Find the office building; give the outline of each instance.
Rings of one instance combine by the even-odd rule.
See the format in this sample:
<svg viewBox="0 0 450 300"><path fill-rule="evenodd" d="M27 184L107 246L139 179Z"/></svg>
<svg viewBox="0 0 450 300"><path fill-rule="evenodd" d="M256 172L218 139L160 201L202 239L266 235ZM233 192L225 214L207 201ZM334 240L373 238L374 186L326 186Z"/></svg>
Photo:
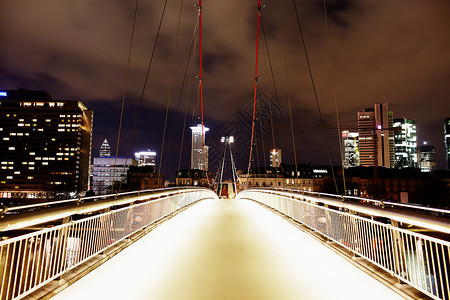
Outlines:
<svg viewBox="0 0 450 300"><path fill-rule="evenodd" d="M359 145L359 156L360 166L381 166L389 168L394 168L394 137L392 128L393 124L393 113L388 110L388 103L383 104L379 103L373 107L365 109L361 112L358 112L358 123Z"/></svg>
<svg viewBox="0 0 450 300"><path fill-rule="evenodd" d="M447 164L447 168L450 169L450 118L446 118L444 121L444 139L446 154Z"/></svg>
<svg viewBox="0 0 450 300"><path fill-rule="evenodd" d="M359 166L359 152L358 148L359 142L359 134L356 132L350 132L347 130L343 131L342 130L343 157L344 164L344 168L354 167Z"/></svg>
<svg viewBox="0 0 450 300"><path fill-rule="evenodd" d="M0 198L40 198L67 197L88 190L89 182L92 122L93 114L80 100L53 100L51 95L43 91L19 90L0 91Z"/></svg>
<svg viewBox="0 0 450 300"><path fill-rule="evenodd" d="M273 149L272 149L270 153L270 166L272 167L276 167L276 168L280 167L281 161L282 163L281 149L275 149L277 148Z"/></svg>
<svg viewBox="0 0 450 300"><path fill-rule="evenodd" d="M156 152L150 151L142 151L140 152L136 152L135 155L135 159L138 163L139 168L140 167L149 166L153 168L154 171L155 165L155 160Z"/></svg>
<svg viewBox="0 0 450 300"><path fill-rule="evenodd" d="M395 163L395 168L402 168L413 167L417 168L417 148L416 129L415 120L410 119L406 118L397 118L393 120L394 141Z"/></svg>
<svg viewBox="0 0 450 300"><path fill-rule="evenodd" d="M437 165L436 160L436 149L435 145L427 144L426 142L420 146L418 150L419 154L419 167L422 172L431 172L435 170Z"/></svg>
<svg viewBox="0 0 450 300"><path fill-rule="evenodd" d="M191 169L196 169L206 171L208 170L208 146L204 146L204 135L209 129L205 127L200 124L189 128L192 130L192 137L191 160Z"/></svg>
<svg viewBox="0 0 450 300"><path fill-rule="evenodd" d="M107 140L108 139L105 139L102 144L100 149L99 152L100 157L110 157L111 155L111 151L110 146Z"/></svg>
<svg viewBox="0 0 450 300"><path fill-rule="evenodd" d="M121 184L125 186L127 182L127 173L131 165L132 166L137 166L137 162L133 158L119 157L94 157L92 190L99 195L103 194L107 194L111 192L113 188L113 184ZM116 186L113 190L117 190Z"/></svg>

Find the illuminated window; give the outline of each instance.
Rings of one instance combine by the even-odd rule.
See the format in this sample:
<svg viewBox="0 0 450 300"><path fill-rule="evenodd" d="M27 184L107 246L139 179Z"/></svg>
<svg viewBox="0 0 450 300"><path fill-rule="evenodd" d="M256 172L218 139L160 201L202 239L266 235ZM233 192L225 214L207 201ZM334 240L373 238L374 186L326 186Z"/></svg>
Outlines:
<svg viewBox="0 0 450 300"><path fill-rule="evenodd" d="M20 174L20 171L14 171L14 174Z"/></svg>
<svg viewBox="0 0 450 300"><path fill-rule="evenodd" d="M22 127L25 125L22 123L18 123L18 125L16 126Z"/></svg>
<svg viewBox="0 0 450 300"><path fill-rule="evenodd" d="M34 167L29 167L29 170L34 170Z"/></svg>
<svg viewBox="0 0 450 300"><path fill-rule="evenodd" d="M19 122L24 122L24 119L19 119Z"/></svg>
<svg viewBox="0 0 450 300"><path fill-rule="evenodd" d="M37 122L37 119L34 119L31 121L36 122Z"/></svg>
<svg viewBox="0 0 450 300"><path fill-rule="evenodd" d="M15 150L15 147L9 147L8 150Z"/></svg>
<svg viewBox="0 0 450 300"><path fill-rule="evenodd" d="M64 115L60 115L61 118L64 118L66 116Z"/></svg>
<svg viewBox="0 0 450 300"><path fill-rule="evenodd" d="M28 176L27 179L31 180L32 178L33 180L33 176Z"/></svg>
<svg viewBox="0 0 450 300"><path fill-rule="evenodd" d="M22 162L22 164L26 165L28 163L26 162Z"/></svg>
<svg viewBox="0 0 450 300"><path fill-rule="evenodd" d="M42 162L42 165L48 165L48 162Z"/></svg>
<svg viewBox="0 0 450 300"><path fill-rule="evenodd" d="M23 133L17 133L17 136L23 136Z"/></svg>
<svg viewBox="0 0 450 300"><path fill-rule="evenodd" d="M35 152L30 152L29 155L33 156L34 154L35 156Z"/></svg>
<svg viewBox="0 0 450 300"><path fill-rule="evenodd" d="M1 169L7 169L7 167L6 166L2 166Z"/></svg>
<svg viewBox="0 0 450 300"><path fill-rule="evenodd" d="M3 140L9 140L9 138L8 137L4 137Z"/></svg>
<svg viewBox="0 0 450 300"><path fill-rule="evenodd" d="M10 133L10 136L16 136L16 133Z"/></svg>
<svg viewBox="0 0 450 300"><path fill-rule="evenodd" d="M65 129L58 129L59 132L65 131Z"/></svg>
<svg viewBox="0 0 450 300"><path fill-rule="evenodd" d="M51 122L51 119L47 119L44 121L48 122Z"/></svg>
<svg viewBox="0 0 450 300"><path fill-rule="evenodd" d="M13 179L13 176L7 176L6 179Z"/></svg>
<svg viewBox="0 0 450 300"><path fill-rule="evenodd" d="M50 139L53 141L56 141L56 139L54 138Z"/></svg>

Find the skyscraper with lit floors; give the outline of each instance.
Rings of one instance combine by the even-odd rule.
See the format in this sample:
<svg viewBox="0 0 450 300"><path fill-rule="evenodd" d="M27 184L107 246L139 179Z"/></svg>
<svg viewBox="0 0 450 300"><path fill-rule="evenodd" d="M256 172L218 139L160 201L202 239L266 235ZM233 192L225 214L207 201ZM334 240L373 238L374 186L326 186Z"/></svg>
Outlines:
<svg viewBox="0 0 450 300"><path fill-rule="evenodd" d="M21 89L15 90L0 91L0 198L46 198L61 195L66 196L87 190L89 186L89 179L92 123L93 113L79 100L53 100L51 95L43 91L31 91Z"/></svg>
<svg viewBox="0 0 450 300"><path fill-rule="evenodd" d="M394 168L394 136L392 128L393 126L393 112L388 110L388 104L377 103L372 107L365 109L361 112L358 112L358 123L359 145L359 156L360 166L379 166L389 168Z"/></svg>
<svg viewBox="0 0 450 300"><path fill-rule="evenodd" d="M203 135L210 129L206 127L199 124L197 126L189 127L192 131L191 165L191 169L197 169L205 171L209 170L208 169L208 146L203 147Z"/></svg>
<svg viewBox="0 0 450 300"><path fill-rule="evenodd" d="M393 122L394 139L395 155L395 167L397 168L418 167L417 151L417 147L416 128L415 120L406 118L396 118Z"/></svg>

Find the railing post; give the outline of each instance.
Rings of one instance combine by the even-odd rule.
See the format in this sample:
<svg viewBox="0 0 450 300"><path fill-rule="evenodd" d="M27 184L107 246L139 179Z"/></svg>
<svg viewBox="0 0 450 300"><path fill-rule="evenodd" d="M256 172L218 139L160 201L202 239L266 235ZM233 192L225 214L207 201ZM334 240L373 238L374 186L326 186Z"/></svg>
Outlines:
<svg viewBox="0 0 450 300"><path fill-rule="evenodd" d="M393 240L392 242L394 249L395 268L394 273L401 277L404 277L402 273L403 273L405 264L405 251L403 246L402 239L400 233L396 230L394 229L399 228L399 226L398 221L392 220L391 221L391 235ZM402 282L399 277L398 279L397 277L397 282L401 284ZM405 278L408 275L406 274Z"/></svg>

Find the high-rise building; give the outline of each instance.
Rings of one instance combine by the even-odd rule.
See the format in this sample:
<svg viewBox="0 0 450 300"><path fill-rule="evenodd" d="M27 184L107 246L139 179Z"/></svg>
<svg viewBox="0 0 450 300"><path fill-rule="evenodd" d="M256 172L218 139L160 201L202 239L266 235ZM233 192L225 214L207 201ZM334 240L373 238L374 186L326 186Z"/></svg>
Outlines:
<svg viewBox="0 0 450 300"><path fill-rule="evenodd" d="M92 190L97 194L106 194L111 192L113 184L121 183L125 185L127 182L127 173L131 165L132 166L137 166L137 162L133 158L119 157L94 157L93 173Z"/></svg>
<svg viewBox="0 0 450 300"><path fill-rule="evenodd" d="M359 151L358 147L359 143L359 134L356 132L350 132L346 130L342 132L343 155L344 157L344 168L354 167L359 166Z"/></svg>
<svg viewBox="0 0 450 300"><path fill-rule="evenodd" d="M365 109L361 112L358 112L358 123L359 145L359 154L360 166L382 166L388 168L394 167L394 137L392 128L393 124L393 112L388 110L388 103L383 104L379 103L374 105L374 107Z"/></svg>
<svg viewBox="0 0 450 300"><path fill-rule="evenodd" d="M281 149L280 149L274 148L276 149L272 149L270 153L270 166L273 167L280 167L281 161L282 163Z"/></svg>
<svg viewBox="0 0 450 300"><path fill-rule="evenodd" d="M446 152L447 166L448 169L450 169L450 118L446 118L444 121L444 140Z"/></svg>
<svg viewBox="0 0 450 300"><path fill-rule="evenodd" d="M406 118L396 118L393 123L394 137L395 166L396 168L417 167L417 148L416 129L415 120L410 119Z"/></svg>
<svg viewBox="0 0 450 300"><path fill-rule="evenodd" d="M111 149L109 144L107 140L108 139L105 139L102 144L100 149L99 152L100 157L110 157L111 155Z"/></svg>
<svg viewBox="0 0 450 300"><path fill-rule="evenodd" d="M199 124L197 126L189 127L192 131L192 137L191 160L191 169L197 169L205 171L209 170L208 169L208 146L203 147L203 137L205 133L210 129L206 127Z"/></svg>
<svg viewBox="0 0 450 300"><path fill-rule="evenodd" d="M31 91L20 89L18 90L0 91L0 197L9 198L46 198L55 196L59 194L77 193L88 190L91 153L91 137L93 112L78 100L53 100L51 95L43 91Z"/></svg>
<svg viewBox="0 0 450 300"><path fill-rule="evenodd" d="M418 149L419 155L419 168L420 168L422 172L431 172L435 170L437 165L436 160L436 149L435 145L427 144L425 141L425 143L421 145Z"/></svg>
<svg viewBox="0 0 450 300"><path fill-rule="evenodd" d="M135 155L135 159L138 163L138 166L141 167L145 166L149 166L153 167L153 171L155 167L155 160L156 152L150 151L142 151L140 152L136 152Z"/></svg>

